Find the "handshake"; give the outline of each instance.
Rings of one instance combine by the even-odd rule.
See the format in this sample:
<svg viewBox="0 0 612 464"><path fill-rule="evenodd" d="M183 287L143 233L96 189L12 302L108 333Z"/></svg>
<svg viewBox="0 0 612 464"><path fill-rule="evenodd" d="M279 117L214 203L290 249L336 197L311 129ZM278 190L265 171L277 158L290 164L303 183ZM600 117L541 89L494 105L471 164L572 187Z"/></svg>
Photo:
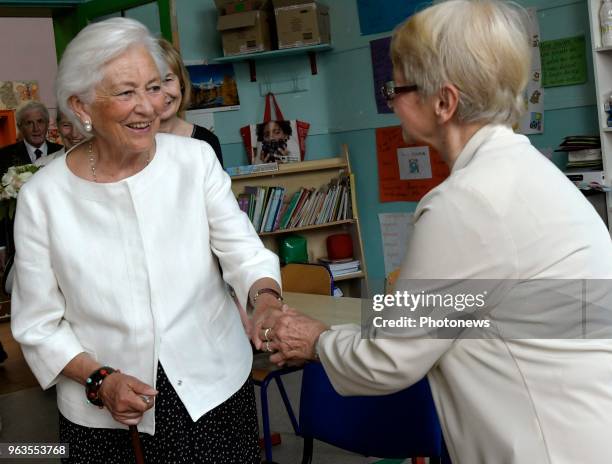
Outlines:
<svg viewBox="0 0 612 464"><path fill-rule="evenodd" d="M270 360L279 366L287 365L299 365L309 360L317 359L315 347L321 333L329 329L327 325L315 319L311 318L284 304L262 308L256 308L253 318L253 326L251 332L251 338L256 348L271 353Z"/></svg>

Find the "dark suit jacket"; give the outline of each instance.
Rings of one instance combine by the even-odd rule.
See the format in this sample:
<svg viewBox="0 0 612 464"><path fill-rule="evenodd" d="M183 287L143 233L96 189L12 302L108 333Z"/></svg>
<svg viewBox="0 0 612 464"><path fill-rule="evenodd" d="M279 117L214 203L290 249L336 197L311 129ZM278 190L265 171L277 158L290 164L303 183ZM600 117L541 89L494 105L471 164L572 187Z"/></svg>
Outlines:
<svg viewBox="0 0 612 464"><path fill-rule="evenodd" d="M24 142L21 141L0 149L0 180L11 166L18 166L32 163ZM10 258L14 250L14 246L12 234L13 225L13 221L8 218L4 218L0 223L0 246L8 246L7 254ZM58 144L53 143L47 140L47 154L51 154L63 148L63 146Z"/></svg>
<svg viewBox="0 0 612 464"><path fill-rule="evenodd" d="M30 164L31 160L24 142L21 141L0 149L0 177L6 173L9 167ZM47 140L47 154L51 154L63 148L63 146L58 144L53 143Z"/></svg>

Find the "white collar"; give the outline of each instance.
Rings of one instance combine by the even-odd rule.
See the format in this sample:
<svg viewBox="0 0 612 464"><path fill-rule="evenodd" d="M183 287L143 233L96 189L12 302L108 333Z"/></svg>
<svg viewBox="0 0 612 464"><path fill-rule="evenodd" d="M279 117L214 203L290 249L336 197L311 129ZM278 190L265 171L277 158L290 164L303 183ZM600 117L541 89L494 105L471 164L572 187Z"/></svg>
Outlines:
<svg viewBox="0 0 612 464"><path fill-rule="evenodd" d="M40 147L34 147L34 146L30 144L24 139L23 141L30 155L31 159L33 155L35 160L37 158L36 157L34 153L36 149L40 149L42 153L41 156L46 156L47 152L47 146L46 139Z"/></svg>

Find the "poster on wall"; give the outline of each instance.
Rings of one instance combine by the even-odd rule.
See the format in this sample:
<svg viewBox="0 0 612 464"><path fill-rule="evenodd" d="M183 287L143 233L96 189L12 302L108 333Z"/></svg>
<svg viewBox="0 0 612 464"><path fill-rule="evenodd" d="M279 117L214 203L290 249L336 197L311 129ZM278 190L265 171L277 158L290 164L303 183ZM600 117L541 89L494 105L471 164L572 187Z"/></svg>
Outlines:
<svg viewBox="0 0 612 464"><path fill-rule="evenodd" d="M387 82L393 80L393 73L392 64L389 51L390 49L391 36L379 39L370 41L370 45L375 99L378 113L394 113L387 104L380 91L381 87Z"/></svg>
<svg viewBox="0 0 612 464"><path fill-rule="evenodd" d="M432 147L420 144L416 145L407 144L403 139L402 127L398 126L376 128L377 155L379 178L379 202L406 201L419 201L425 194L438 185L449 175L449 169L440 156Z"/></svg>
<svg viewBox="0 0 612 464"><path fill-rule="evenodd" d="M19 105L28 100L40 100L39 95L39 86L37 81L0 81L0 109L15 109L19 107Z"/></svg>
<svg viewBox="0 0 612 464"><path fill-rule="evenodd" d="M528 7L527 11L529 19L528 27L529 39L532 54L531 59L531 66L530 77L524 94L525 100L526 110L519 122L518 131L524 135L544 133L544 100L542 84L542 70L540 52L540 30L537 15L537 9Z"/></svg>
<svg viewBox="0 0 612 464"><path fill-rule="evenodd" d="M586 44L584 35L555 40L545 41L541 42L541 53L542 67L543 87L550 87L581 84L585 83L587 79Z"/></svg>
<svg viewBox="0 0 612 464"><path fill-rule="evenodd" d="M240 109L240 104L236 80L233 66L230 62L223 64L192 64L186 66L192 83L191 105L189 110L205 110L209 112L236 110Z"/></svg>

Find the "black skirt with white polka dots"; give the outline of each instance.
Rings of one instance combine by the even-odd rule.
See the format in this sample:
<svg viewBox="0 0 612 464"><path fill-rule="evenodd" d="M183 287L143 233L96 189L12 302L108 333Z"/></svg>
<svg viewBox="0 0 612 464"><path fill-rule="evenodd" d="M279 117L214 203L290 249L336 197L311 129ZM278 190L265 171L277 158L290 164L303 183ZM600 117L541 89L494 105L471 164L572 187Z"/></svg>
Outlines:
<svg viewBox="0 0 612 464"><path fill-rule="evenodd" d="M155 436L140 433L146 464L192 463L215 464L258 464L260 460L258 441L258 426L254 393L252 381L248 379L240 390L219 406L207 413L194 423L169 381L160 364L158 368L156 388L159 392L156 398L155 416L156 424ZM60 414L60 442L69 444L70 457L62 460L63 463L96 464L123 464L136 463L128 430L119 429L89 428L72 423Z"/></svg>

